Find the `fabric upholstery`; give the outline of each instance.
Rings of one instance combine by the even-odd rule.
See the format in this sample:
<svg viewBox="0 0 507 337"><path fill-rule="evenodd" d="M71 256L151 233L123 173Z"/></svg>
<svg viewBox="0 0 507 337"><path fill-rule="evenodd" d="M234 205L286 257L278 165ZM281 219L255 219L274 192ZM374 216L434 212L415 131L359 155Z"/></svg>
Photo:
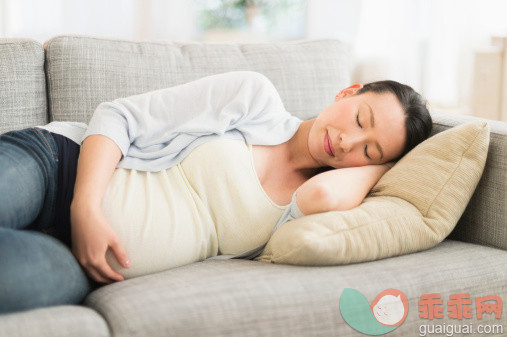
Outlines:
<svg viewBox="0 0 507 337"><path fill-rule="evenodd" d="M351 210L341 212L335 211L308 215L283 224L272 236L257 261L306 265L325 265L342 264L369 261L427 249L441 242L452 230L462 214L476 187L484 168L489 140L489 128L485 122L477 121L456 127L436 135L420 144L401 159L381 178L361 205Z"/></svg>
<svg viewBox="0 0 507 337"><path fill-rule="evenodd" d="M360 290L370 302L381 290L397 287L409 297L409 314L403 325L387 336L417 336L420 324L458 324L446 315L438 322L419 319L417 301L423 293L440 293L445 303L450 294L468 293L472 296L499 295L505 301L507 293L506 251L458 241L445 240L433 248L421 252L370 262L338 266L312 267L262 263L244 260L204 261L160 273L105 286L90 294L84 304L93 307L98 313L83 306L65 306L40 309L0 317L0 336L109 336L161 336L358 336L357 332L344 322L339 311L339 299L344 287ZM83 37L62 36L51 39L47 44L48 107L54 114L51 120L87 121L100 102L185 82L205 75L239 69L256 70L268 76L279 90L288 110L300 116L315 115L332 100L336 91L349 84L346 49L338 42L330 40L289 43L257 44L141 43ZM44 74L40 69L44 61L42 48L33 41L27 42L10 39L0 43L0 79L4 88L13 88L8 96L0 96L0 132L45 123L46 111L44 85ZM507 162L505 150L507 123L490 122L491 140L485 171L471 202L450 237L466 241L505 247L507 243L505 200ZM434 117L436 133L474 118L439 112ZM506 324L505 308L500 322L487 314L480 324ZM37 74L34 79L29 75L32 71ZM14 66L14 59L22 64Z"/></svg>
<svg viewBox="0 0 507 337"><path fill-rule="evenodd" d="M501 248L507 250L507 134L507 123L488 120L490 128L490 141L485 169L473 196L454 230L448 237L452 239L481 244ZM455 126L473 121L480 120L476 117L440 112L432 111L433 123L433 135Z"/></svg>
<svg viewBox="0 0 507 337"><path fill-rule="evenodd" d="M326 106L332 103L336 93L349 85L349 68L346 46L337 40L313 40L293 42L236 44L230 43L161 43L133 42L82 37L60 36L46 42L46 67L48 76L49 106L51 114L51 120L88 122L95 108L102 102L129 96L188 82L204 76L236 70L253 70L266 75L273 83L279 92L287 110L300 118L305 119L315 116Z"/></svg>
<svg viewBox="0 0 507 337"><path fill-rule="evenodd" d="M0 134L9 131L47 123L46 92L44 66L44 51L42 45L35 40L23 39L0 39Z"/></svg>
<svg viewBox="0 0 507 337"><path fill-rule="evenodd" d="M108 325L104 319L96 311L82 306L69 305L58 306L42 308L4 315L0 315L0 336L19 337L66 337L70 336L75 337L103 337L110 336Z"/></svg>
<svg viewBox="0 0 507 337"><path fill-rule="evenodd" d="M346 337L360 335L342 319L339 308L339 299L344 288L354 288L361 292L370 302L382 291L389 288L395 288L404 292L409 301L408 315L402 326L387 335L392 336L417 336L420 324L460 324L448 317L445 304L450 294L469 293L471 298L493 294L507 298L507 271L504 267L507 263L507 252L498 249L472 244L446 240L434 248L422 252L371 262L341 266L313 267L270 264L247 260L227 260L221 261L207 260L156 274L128 280L101 288L87 297L85 304L95 309L105 317L116 337L133 336L291 336L335 336ZM444 303L445 316L437 322L419 318L418 301L422 294L440 293ZM485 314L480 324L499 324L499 320Z"/></svg>

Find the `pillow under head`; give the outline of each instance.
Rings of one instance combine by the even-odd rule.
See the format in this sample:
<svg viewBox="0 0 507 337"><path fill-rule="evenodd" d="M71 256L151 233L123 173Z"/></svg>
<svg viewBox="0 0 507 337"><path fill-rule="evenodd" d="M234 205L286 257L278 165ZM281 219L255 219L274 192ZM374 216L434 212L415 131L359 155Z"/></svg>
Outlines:
<svg viewBox="0 0 507 337"><path fill-rule="evenodd" d="M378 182L360 206L348 211L337 211L308 215L285 223L275 231L262 253L255 260L265 262L305 265L332 265L368 261L415 252L430 248L444 240L454 228L465 209L478 183L484 169L489 145L489 127L485 121L473 121L444 131L428 139L417 146L396 163Z"/></svg>

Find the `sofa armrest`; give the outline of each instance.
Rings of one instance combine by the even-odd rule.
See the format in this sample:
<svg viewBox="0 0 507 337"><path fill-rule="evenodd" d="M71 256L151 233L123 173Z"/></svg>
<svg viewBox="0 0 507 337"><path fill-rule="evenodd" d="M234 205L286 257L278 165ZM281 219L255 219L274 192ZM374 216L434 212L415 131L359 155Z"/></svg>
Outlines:
<svg viewBox="0 0 507 337"><path fill-rule="evenodd" d="M448 238L495 247L507 250L507 209L506 205L507 177L507 122L486 120L490 126L491 134L487 160L483 175L471 199L457 225ZM433 122L433 135L452 127L479 119L475 117L436 111L431 111Z"/></svg>

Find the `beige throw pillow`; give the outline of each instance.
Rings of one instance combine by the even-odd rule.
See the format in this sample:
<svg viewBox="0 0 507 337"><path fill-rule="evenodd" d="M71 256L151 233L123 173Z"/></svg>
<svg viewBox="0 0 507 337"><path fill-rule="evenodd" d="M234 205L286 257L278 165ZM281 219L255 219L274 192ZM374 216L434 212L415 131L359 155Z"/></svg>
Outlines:
<svg viewBox="0 0 507 337"><path fill-rule="evenodd" d="M368 261L415 252L430 248L441 242L452 231L468 203L478 183L484 169L489 143L489 126L483 121L476 121L452 128L431 137L419 145L402 158L383 176L360 206L348 211L335 211L310 215L287 222L278 228L270 239L261 255L254 259L258 261L303 265L332 265Z"/></svg>

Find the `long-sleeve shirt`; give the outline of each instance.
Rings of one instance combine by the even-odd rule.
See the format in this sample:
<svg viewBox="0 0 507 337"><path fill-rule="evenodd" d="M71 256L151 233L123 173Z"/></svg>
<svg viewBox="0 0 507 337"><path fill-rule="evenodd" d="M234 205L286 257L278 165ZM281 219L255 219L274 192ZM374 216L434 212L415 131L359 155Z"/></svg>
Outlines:
<svg viewBox="0 0 507 337"><path fill-rule="evenodd" d="M269 79L260 73L249 71L236 71L204 77L188 83L102 103L96 109L86 129L84 123L54 122L42 127L65 136L81 143L88 136L98 134L106 136L115 142L122 152L122 158L116 167L155 172L169 168L179 163L198 145L219 137L237 139L245 139L247 143L255 145L275 145L287 142L295 133L303 121L285 110L283 103L276 89Z"/></svg>
<svg viewBox="0 0 507 337"><path fill-rule="evenodd" d="M90 135L99 134L106 136L115 142L122 152L122 157L116 168L134 169L142 171L156 172L178 165L196 146L217 138L243 139L250 145L277 145L289 140L296 132L302 121L285 110L279 95L272 83L262 74L249 71L236 71L206 77L181 85L103 103L98 106L91 119L89 125L72 122L54 122L40 127L65 136L79 144ZM294 193L292 202L276 226L275 230L283 223L294 218L294 214L303 215L298 211ZM256 254L240 255L245 258L253 258L261 252L265 244L256 249Z"/></svg>

